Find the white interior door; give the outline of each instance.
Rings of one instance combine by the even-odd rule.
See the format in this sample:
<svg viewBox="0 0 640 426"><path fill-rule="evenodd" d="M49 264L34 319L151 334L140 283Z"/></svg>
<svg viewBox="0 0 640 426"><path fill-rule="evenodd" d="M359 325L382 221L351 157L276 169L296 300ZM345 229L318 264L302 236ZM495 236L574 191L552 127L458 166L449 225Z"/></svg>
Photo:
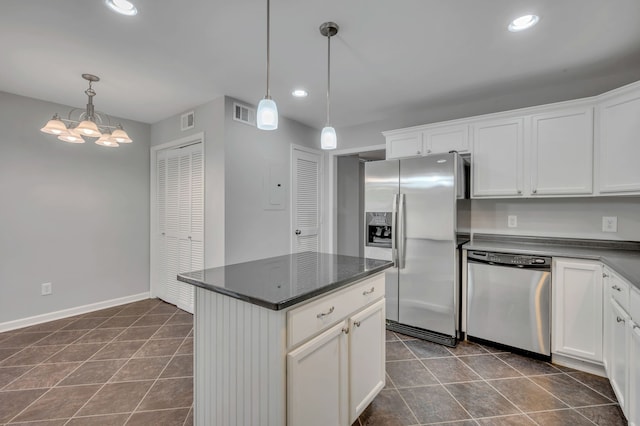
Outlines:
<svg viewBox="0 0 640 426"><path fill-rule="evenodd" d="M154 290L155 295L189 312L193 312L194 300L194 290L192 286L176 280L176 276L180 273L203 269L204 265L204 174L202 144L197 143L184 147L161 151L157 155L156 209L158 228L158 244L157 281Z"/></svg>
<svg viewBox="0 0 640 426"><path fill-rule="evenodd" d="M320 251L321 203L321 158L320 154L293 149L292 160L292 195L292 252L312 251L316 252Z"/></svg>

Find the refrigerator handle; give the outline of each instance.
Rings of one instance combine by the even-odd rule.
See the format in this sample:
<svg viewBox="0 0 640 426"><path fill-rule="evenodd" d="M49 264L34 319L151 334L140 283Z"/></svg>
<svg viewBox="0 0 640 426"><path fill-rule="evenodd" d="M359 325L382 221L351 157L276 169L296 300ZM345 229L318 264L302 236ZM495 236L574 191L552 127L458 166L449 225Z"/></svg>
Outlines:
<svg viewBox="0 0 640 426"><path fill-rule="evenodd" d="M405 240L406 242L405 233L405 194L400 194L399 198L398 209L398 230L397 234L398 242L397 241L398 249L397 248L398 255L398 269L404 269L405 265Z"/></svg>
<svg viewBox="0 0 640 426"><path fill-rule="evenodd" d="M394 263L393 267L398 267L397 245L398 231L399 231L398 226L397 216L398 198L398 194L396 193L393 198L392 217L392 259Z"/></svg>

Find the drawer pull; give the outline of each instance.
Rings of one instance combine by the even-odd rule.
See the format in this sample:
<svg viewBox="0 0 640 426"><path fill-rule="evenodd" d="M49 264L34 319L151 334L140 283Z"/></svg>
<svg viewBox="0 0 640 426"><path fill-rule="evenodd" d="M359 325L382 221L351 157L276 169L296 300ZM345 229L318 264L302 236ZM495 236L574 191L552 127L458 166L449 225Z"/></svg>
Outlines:
<svg viewBox="0 0 640 426"><path fill-rule="evenodd" d="M621 288L619 286L615 285L614 285L613 284L612 289L619 291L621 291Z"/></svg>
<svg viewBox="0 0 640 426"><path fill-rule="evenodd" d="M342 327L342 331L344 334L348 334L349 333L349 329L348 327L344 327L343 329Z"/></svg>
<svg viewBox="0 0 640 426"><path fill-rule="evenodd" d="M317 314L317 318L320 319L324 317L329 315L334 312L335 308L333 305L327 312L324 312Z"/></svg>
<svg viewBox="0 0 640 426"><path fill-rule="evenodd" d="M609 277L609 275L605 273L602 274L603 278L605 278Z"/></svg>
<svg viewBox="0 0 640 426"><path fill-rule="evenodd" d="M621 323L625 323L625 320L622 318L620 318L619 315L616 319L618 323L623 322Z"/></svg>
<svg viewBox="0 0 640 426"><path fill-rule="evenodd" d="M360 321L355 321L354 324L354 326L359 327L360 327L361 323Z"/></svg>
<svg viewBox="0 0 640 426"><path fill-rule="evenodd" d="M370 290L366 290L362 293L363 295L364 296L365 296L374 292L375 291L375 287L371 287L371 289Z"/></svg>

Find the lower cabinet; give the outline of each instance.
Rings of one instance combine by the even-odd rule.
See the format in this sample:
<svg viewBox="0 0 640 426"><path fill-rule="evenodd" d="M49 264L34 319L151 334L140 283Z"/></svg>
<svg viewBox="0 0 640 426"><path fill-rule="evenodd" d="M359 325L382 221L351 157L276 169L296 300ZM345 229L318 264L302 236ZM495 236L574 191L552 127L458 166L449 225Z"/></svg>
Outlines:
<svg viewBox="0 0 640 426"><path fill-rule="evenodd" d="M288 424L293 425L317 426L336 425L351 425L385 385L385 300L383 299L358 312L305 343L287 355Z"/></svg>
<svg viewBox="0 0 640 426"><path fill-rule="evenodd" d="M640 426L640 341L640 317L637 322L633 321L630 324L630 342L629 340L630 349L629 353L630 355L629 364L630 368L629 381L629 393L628 397L630 402L628 405L628 414L627 416L630 426Z"/></svg>
<svg viewBox="0 0 640 426"><path fill-rule="evenodd" d="M599 363L603 361L603 283L602 264L597 262L573 259L554 258L553 273L552 319L553 329L552 352L563 355Z"/></svg>
<svg viewBox="0 0 640 426"><path fill-rule="evenodd" d="M610 304L609 315L605 325L607 333L610 337L610 342L608 366L607 374L617 398L623 412L627 413L629 374L629 358L630 340L629 325L631 321L629 316L612 297L609 301Z"/></svg>

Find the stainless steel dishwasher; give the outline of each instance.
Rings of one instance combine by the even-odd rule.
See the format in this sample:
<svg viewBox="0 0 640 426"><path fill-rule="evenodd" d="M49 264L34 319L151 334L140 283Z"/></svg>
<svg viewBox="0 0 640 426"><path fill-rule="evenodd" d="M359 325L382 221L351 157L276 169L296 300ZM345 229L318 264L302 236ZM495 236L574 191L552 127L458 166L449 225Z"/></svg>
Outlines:
<svg viewBox="0 0 640 426"><path fill-rule="evenodd" d="M551 258L536 256L496 253L480 251L468 251L467 317L467 336L497 343L541 355L550 356L550 311L551 289Z"/></svg>

